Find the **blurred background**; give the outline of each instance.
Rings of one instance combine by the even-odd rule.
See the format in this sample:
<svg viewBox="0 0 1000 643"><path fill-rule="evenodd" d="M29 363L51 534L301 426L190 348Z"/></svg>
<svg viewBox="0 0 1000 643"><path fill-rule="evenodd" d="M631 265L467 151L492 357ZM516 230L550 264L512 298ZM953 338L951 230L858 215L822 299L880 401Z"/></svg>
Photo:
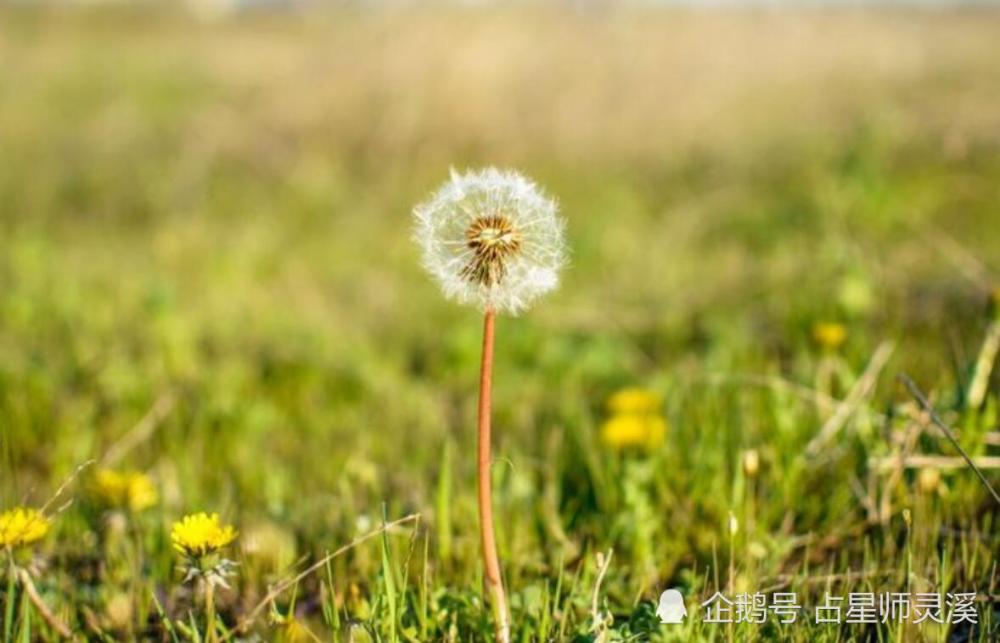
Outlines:
<svg viewBox="0 0 1000 643"><path fill-rule="evenodd" d="M996 376L980 406L968 408L966 392L990 322L989 300L1000 279L1000 12L987 6L827 8L723 3L313 3L208 0L180 5L147 2L11 3L0 6L0 415L3 505L44 500L72 470L89 459L147 473L160 499L145 517L148 588L168 592L172 557L160 525L189 510L218 510L247 533L278 534L281 555L272 566L245 567L232 614L299 558L344 542L383 517L420 511L430 544L431 586L445 593L478 592L473 473L473 425L480 318L444 300L419 266L410 209L458 168L495 165L520 169L560 200L573 256L560 290L521 318L499 320L495 401L498 505L502 555L522 624L542 600L525 588L552 586L565 563L587 569L593 549L617 549L607 585L609 609L627 614L668 582L700 591L712 576L730 510L747 526L745 582L761 585L807 561L836 571L869 561L870 551L852 538L876 525L894 555L900 510L917 502L916 472L908 467L886 485L872 458L895 454L916 413L892 376L909 371L963 427L968 449L989 456L996 423ZM928 580L944 558L957 578L987 587L994 542L974 561L950 559L937 527L988 534L996 515L975 477L960 468L948 471L926 507ZM47 551L65 564L61 599L106 614L107 595L82 593L78 558L101 529L83 500L60 520ZM665 437L636 449L602 433L609 395L628 386L651 391L662 403ZM377 616L378 558L376 552L344 563L328 589L342 613L363 620ZM856 385L883 341L891 350L818 459L802 453ZM798 537L837 535L836 552L803 555ZM928 430L907 447L934 455L956 455ZM742 454L750 451L763 462L750 492ZM476 619L446 605L461 632L474 632ZM840 340L824 341L820 324L840 326ZM101 615L105 631L137 631Z"/></svg>

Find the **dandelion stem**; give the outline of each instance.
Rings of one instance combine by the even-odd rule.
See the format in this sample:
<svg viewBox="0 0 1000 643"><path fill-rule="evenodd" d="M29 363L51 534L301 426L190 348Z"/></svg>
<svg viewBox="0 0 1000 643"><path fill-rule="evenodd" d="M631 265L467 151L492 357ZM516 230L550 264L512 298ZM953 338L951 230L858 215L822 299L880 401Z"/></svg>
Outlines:
<svg viewBox="0 0 1000 643"><path fill-rule="evenodd" d="M510 628L505 595L495 540L492 510L491 485L491 398L494 343L495 313L491 308L485 311L478 412L478 497L482 553L485 567L486 581L491 597L495 623L495 635L497 643L508 643L510 639Z"/></svg>
<svg viewBox="0 0 1000 643"><path fill-rule="evenodd" d="M215 643L217 640L215 623L216 617L214 594L214 584L210 581L205 581L204 594L206 617L206 641L209 643Z"/></svg>

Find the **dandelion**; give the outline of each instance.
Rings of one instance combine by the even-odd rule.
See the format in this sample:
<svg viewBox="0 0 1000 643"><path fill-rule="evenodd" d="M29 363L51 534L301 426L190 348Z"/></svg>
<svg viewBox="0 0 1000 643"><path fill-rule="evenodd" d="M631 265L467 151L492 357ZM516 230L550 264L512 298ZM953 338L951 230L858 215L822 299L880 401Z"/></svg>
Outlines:
<svg viewBox="0 0 1000 643"><path fill-rule="evenodd" d="M451 179L426 202L414 208L417 224L415 237L422 251L424 266L439 283L447 297L464 304L474 304L483 310L515 314L522 312L540 296L557 288L559 271L565 262L564 224L557 214L557 206L534 183L515 172L489 168L484 170L462 174L453 171Z"/></svg>
<svg viewBox="0 0 1000 643"><path fill-rule="evenodd" d="M665 420L661 417L649 414L621 414L610 418L601 426L601 441L613 449L640 448L652 450L663 444L667 428Z"/></svg>
<svg viewBox="0 0 1000 643"><path fill-rule="evenodd" d="M36 543L47 535L51 526L50 520L38 509L23 507L17 507L0 513L0 544L7 552L9 585L5 601L9 610L15 599L14 585L15 580L23 590L25 597L34 605L42 619L64 638L68 639L73 635L67 626L54 614L43 601L34 584L29 569L20 565L14 554L14 550L24 548Z"/></svg>
<svg viewBox="0 0 1000 643"><path fill-rule="evenodd" d="M489 168L462 174L453 171L451 178L426 202L415 208L416 227L415 238L422 251L424 266L441 287L447 298L477 307L484 312L484 332L480 378L478 417L478 492L481 544L487 582L495 617L496 641L510 641L510 628L493 527L490 470L490 417L495 318L496 313L520 314L539 298L557 287L559 272L565 262L564 224L557 214L557 205L532 182L515 172Z"/></svg>
<svg viewBox="0 0 1000 643"><path fill-rule="evenodd" d="M121 472L109 469L102 469L95 474L92 487L93 493L96 498L101 504L116 509L122 509L137 513L153 506L158 502L159 498L156 488L151 479L143 473L132 471Z"/></svg>
<svg viewBox="0 0 1000 643"><path fill-rule="evenodd" d="M0 547L14 549L33 544L46 536L50 529L50 522L41 512L33 508L17 507L0 514Z"/></svg>
<svg viewBox="0 0 1000 643"><path fill-rule="evenodd" d="M233 575L234 562L220 557L220 551L233 542L239 534L232 525L222 525L218 514L201 513L186 516L180 521L173 524L171 535L172 546L185 558L185 563L180 569L185 572L184 583L197 579L203 589L206 618L206 637L209 643L214 643L217 639L215 623L216 616L214 594L216 586L228 588L227 579Z"/></svg>
<svg viewBox="0 0 1000 643"><path fill-rule="evenodd" d="M609 447L615 449L640 448L652 450L662 445L667 431L667 423L660 413L662 402L661 398L653 392L637 388L626 388L615 393L608 399L607 406L612 415L601 426L600 435L601 441Z"/></svg>
<svg viewBox="0 0 1000 643"><path fill-rule="evenodd" d="M824 350L832 352L838 350L845 342L847 338L847 329L845 325L837 322L818 322L813 325L812 332L812 336L815 343Z"/></svg>
<svg viewBox="0 0 1000 643"><path fill-rule="evenodd" d="M199 558L214 554L234 541L238 534L232 525L222 525L218 513L209 514L201 513L185 516L181 521L174 523L171 534L171 539L174 549L188 558Z"/></svg>
<svg viewBox="0 0 1000 643"><path fill-rule="evenodd" d="M647 390L639 388L626 388L616 392L608 399L607 406L611 412L621 414L630 413L634 414L643 413L652 413L658 411L662 404L662 400L659 395Z"/></svg>

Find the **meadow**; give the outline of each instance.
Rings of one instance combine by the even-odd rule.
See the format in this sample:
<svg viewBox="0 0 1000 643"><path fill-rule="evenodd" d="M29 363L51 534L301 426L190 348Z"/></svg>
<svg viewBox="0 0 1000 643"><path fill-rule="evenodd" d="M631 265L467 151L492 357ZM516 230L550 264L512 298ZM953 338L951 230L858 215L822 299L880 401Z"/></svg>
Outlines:
<svg viewBox="0 0 1000 643"><path fill-rule="evenodd" d="M359 9L198 17L160 7L0 7L0 508L45 507L48 532L31 544L5 546L0 585L0 636L6 641L92 640L487 641L492 637L476 528L475 423L481 317L445 300L420 266L411 210L456 167L515 166L560 200L572 255L559 291L522 316L498 319L494 393L494 498L500 552L517 641L991 641L1000 638L998 504L898 378L910 375L994 487L1000 486L1000 378L991 371L1000 321L1000 11L550 9ZM853 592L975 592L978 623L815 623L813 607ZM222 554L237 564L213 596L218 618L209 626L200 583L187 582L170 529L183 515L216 512L239 532ZM699 605L715 593L794 592L805 609L796 623L704 624ZM622 390L653 400L632 432L611 429ZM684 625L660 625L656 600L667 587L681 589L690 613Z"/></svg>

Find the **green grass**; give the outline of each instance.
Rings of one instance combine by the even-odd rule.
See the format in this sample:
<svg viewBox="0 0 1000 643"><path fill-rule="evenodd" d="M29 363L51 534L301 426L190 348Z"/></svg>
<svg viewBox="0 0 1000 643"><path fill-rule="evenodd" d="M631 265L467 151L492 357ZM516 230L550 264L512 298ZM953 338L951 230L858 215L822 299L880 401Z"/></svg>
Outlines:
<svg viewBox="0 0 1000 643"><path fill-rule="evenodd" d="M195 640L206 635L198 596L182 580L168 535L172 521L194 511L217 511L240 529L232 589L217 591L220 626L229 632L279 583L388 522L418 513L420 517L347 548L265 606L252 629L262 637L295 640L304 624L319 640L480 641L492 635L478 554L473 455L480 321L476 313L445 303L419 268L409 210L457 166L498 163L522 168L560 199L573 257L560 291L519 319L499 319L494 401L496 526L517 640L988 641L997 637L997 509L970 469L947 470L934 493L920 492L916 470L879 474L870 460L900 452L957 456L933 426L919 432L919 412L894 375L914 376L973 455L990 455L1000 407L996 375L983 408L968 408L965 392L988 326L987 295L1000 281L1000 146L995 135L1000 66L996 13L757 14L621 13L610 18L540 11L343 12L304 17L253 15L212 24L135 10L62 12L6 9L0 19L0 507L43 504L82 463L120 453L116 467L145 470L157 484L159 504L133 517L105 512L88 492L90 467L54 502L53 532L33 551L17 552L47 606L79 636L94 640ZM964 590L979 591L980 628L821 625L810 617L825 593ZM796 591L810 618L793 626L658 625L655 598L668 586L682 589L691 610L715 591ZM644 386L664 396L668 440L653 451L615 452L598 439L608 395L625 386ZM3 640L57 640L50 626L8 577L3 583ZM850 392L883 341L894 351L838 431L814 456L806 448ZM815 348L810 329L824 319L847 325L847 344L833 355ZM596 599L602 628L593 626L597 553L614 552ZM740 461L748 448L760 453L760 474L748 480Z"/></svg>

